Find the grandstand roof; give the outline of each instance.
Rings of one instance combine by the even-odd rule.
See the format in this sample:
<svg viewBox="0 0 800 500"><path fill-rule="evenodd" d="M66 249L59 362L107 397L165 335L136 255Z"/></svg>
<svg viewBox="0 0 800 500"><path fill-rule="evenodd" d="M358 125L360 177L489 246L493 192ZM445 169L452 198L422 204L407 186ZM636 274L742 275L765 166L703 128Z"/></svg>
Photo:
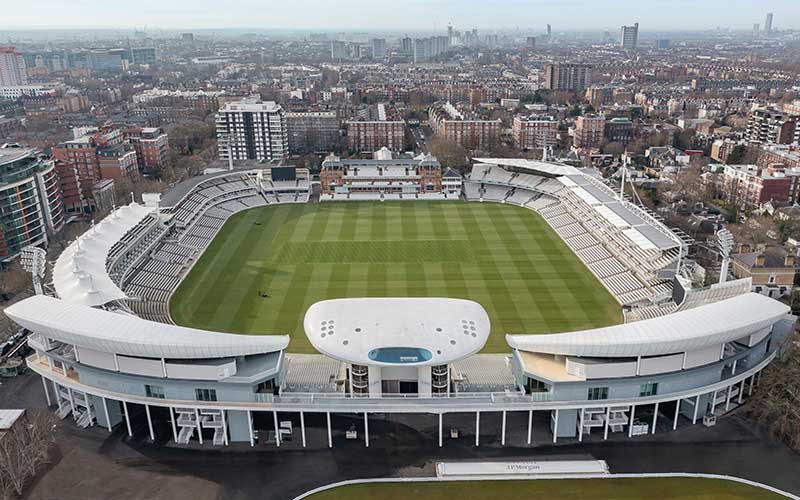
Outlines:
<svg viewBox="0 0 800 500"><path fill-rule="evenodd" d="M75 304L48 296L37 295L18 302L6 308L5 313L18 324L34 332L62 342L103 352L152 358L218 358L260 354L284 350L288 345L289 337L281 335L239 335L214 332L148 321L132 315L122 314Z"/></svg>
<svg viewBox="0 0 800 500"><path fill-rule="evenodd" d="M649 217L628 201L620 200L611 189L590 176L582 173L564 176L557 179L612 225L621 229L623 234L644 250L666 250L680 246L677 236L670 237L671 231L660 222Z"/></svg>
<svg viewBox="0 0 800 500"><path fill-rule="evenodd" d="M165 208L171 208L175 206L199 184L207 180L217 177L221 177L237 173L247 172L254 169L250 168L236 169L232 171L219 172L192 177L177 184L168 191L162 195L160 202L160 207Z"/></svg>
<svg viewBox="0 0 800 500"><path fill-rule="evenodd" d="M522 351L563 355L602 357L624 357L660 355L699 350L745 337L771 325L791 311L787 305L756 293L748 293L721 301L653 319L597 329L546 335L507 335L506 340L511 347Z"/></svg>
<svg viewBox="0 0 800 500"><path fill-rule="evenodd" d="M403 365L437 365L449 363L475 353L482 349L490 332L490 320L485 310L476 302L460 299L438 298L346 298L317 302L307 310L304 320L305 332L314 347L324 354L334 358L362 365L394 366Z"/></svg>
<svg viewBox="0 0 800 500"><path fill-rule="evenodd" d="M57 295L66 301L87 306L98 306L116 300L128 297L112 280L106 271L106 261L110 248L152 212L154 208L146 207L133 203L119 208L77 239L65 249L58 258L53 269L53 282Z"/></svg>
<svg viewBox="0 0 800 500"><path fill-rule="evenodd" d="M507 166L527 169L542 173L556 176L577 174L581 171L575 167L555 163L532 160L511 158L475 158L474 161L481 163L503 166Z"/></svg>

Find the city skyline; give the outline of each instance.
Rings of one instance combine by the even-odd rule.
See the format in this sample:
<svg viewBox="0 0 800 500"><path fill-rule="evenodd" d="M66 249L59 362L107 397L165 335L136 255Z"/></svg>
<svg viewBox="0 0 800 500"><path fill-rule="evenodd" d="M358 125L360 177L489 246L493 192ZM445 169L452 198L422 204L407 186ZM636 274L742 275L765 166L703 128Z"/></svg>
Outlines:
<svg viewBox="0 0 800 500"><path fill-rule="evenodd" d="M558 31L617 28L621 25L639 22L644 30L681 31L713 29L719 27L750 30L754 23L763 23L767 12L774 12L774 29L800 28L800 13L792 0L772 0L756 3L747 0L692 2L687 0L636 2L630 0L591 2L583 0L566 0L555 5L543 1L508 0L500 6L474 1L437 0L433 2L412 0L403 4L403 9L391 9L392 15L375 18L375 14L390 9L388 2L351 0L337 2L335 9L327 8L328 4L319 0L296 0L289 9L276 10L268 3L251 0L237 0L221 11L218 3L209 0L160 2L153 0L134 2L107 3L96 0L81 0L66 10L58 0L44 0L38 3L41 9L15 9L5 12L0 24L0 31L36 28L82 28L219 29L283 29L328 31L354 29L387 30L416 30L420 31L444 29L450 23L461 28L536 30L549 23ZM41 16L42 11L54 13L58 16ZM303 12L303 19L298 19L297 12Z"/></svg>

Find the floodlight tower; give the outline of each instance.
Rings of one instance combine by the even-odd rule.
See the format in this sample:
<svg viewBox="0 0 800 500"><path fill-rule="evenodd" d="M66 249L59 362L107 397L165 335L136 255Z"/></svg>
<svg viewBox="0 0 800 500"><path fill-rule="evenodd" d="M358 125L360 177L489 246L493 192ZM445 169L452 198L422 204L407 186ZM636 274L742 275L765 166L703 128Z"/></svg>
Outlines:
<svg viewBox="0 0 800 500"><path fill-rule="evenodd" d="M722 259L719 283L723 283L726 281L732 252L734 245L734 238L731 232L725 228L723 228L716 232L717 244L717 248Z"/></svg>
<svg viewBox="0 0 800 500"><path fill-rule="evenodd" d="M44 277L46 269L46 251L36 246L28 246L22 249L21 256L21 263L24 269L32 275L32 279L34 290L36 295L42 295L43 292L41 279Z"/></svg>
<svg viewBox="0 0 800 500"><path fill-rule="evenodd" d="M234 147L239 144L238 138L235 133L230 132L224 136L226 145L228 150L228 170L233 172L234 168L234 163L233 159L234 151Z"/></svg>

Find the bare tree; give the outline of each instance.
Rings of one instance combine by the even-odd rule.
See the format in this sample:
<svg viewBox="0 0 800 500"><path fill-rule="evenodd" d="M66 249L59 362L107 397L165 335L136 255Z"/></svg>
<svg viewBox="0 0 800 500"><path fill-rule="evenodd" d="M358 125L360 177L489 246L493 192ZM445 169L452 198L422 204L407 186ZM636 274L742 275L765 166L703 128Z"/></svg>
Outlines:
<svg viewBox="0 0 800 500"><path fill-rule="evenodd" d="M428 144L428 149L431 154L435 156L443 167L449 167L460 171L464 171L469 162L468 157L467 150L454 142L445 139L440 137L434 137Z"/></svg>
<svg viewBox="0 0 800 500"><path fill-rule="evenodd" d="M13 260L6 269L0 272L0 293L6 296L13 296L25 290L30 282L30 278L27 272L22 267L19 260Z"/></svg>
<svg viewBox="0 0 800 500"><path fill-rule="evenodd" d="M777 224L771 217L767 216L757 217L754 216L747 219L746 223L738 224L730 224L726 227L732 232L737 243L742 244L748 244L753 248L758 245L777 244L781 233Z"/></svg>
<svg viewBox="0 0 800 500"><path fill-rule="evenodd" d="M786 350L783 356L777 359L762 372L758 388L750 402L748 414L758 423L764 425L777 437L784 441L795 450L800 450L800 349L797 344L800 340L800 336L796 333L786 344Z"/></svg>
<svg viewBox="0 0 800 500"><path fill-rule="evenodd" d="M0 499L10 499L21 495L27 480L34 476L43 464L47 462L50 450L55 443L57 427L55 417L52 413L46 410L32 412L30 411L17 422L11 429L0 436Z"/></svg>

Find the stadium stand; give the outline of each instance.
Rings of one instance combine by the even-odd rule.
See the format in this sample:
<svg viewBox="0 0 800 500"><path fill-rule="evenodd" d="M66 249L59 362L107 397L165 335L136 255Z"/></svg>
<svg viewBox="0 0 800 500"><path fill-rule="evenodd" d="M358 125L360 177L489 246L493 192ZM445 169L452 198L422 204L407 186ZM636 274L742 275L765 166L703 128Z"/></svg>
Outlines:
<svg viewBox="0 0 800 500"><path fill-rule="evenodd" d="M651 307L651 311L658 313L660 309L653 306L671 299L672 279L678 272L684 245L683 241L652 214L620 197L601 181L573 167L522 160L479 160L465 180L464 193L467 200L516 204L537 211L617 300L620 304L631 307Z"/></svg>
<svg viewBox="0 0 800 500"><path fill-rule="evenodd" d="M161 200L161 209L148 216L126 234L109 252L106 267L112 279L129 297L127 304L131 311L142 318L165 323L172 323L169 313L169 299L188 271L223 226L228 217L242 210L271 204L308 202L310 194L310 177L303 168L297 179L289 181L275 181L265 178L265 170L247 170L197 177L177 186Z"/></svg>

